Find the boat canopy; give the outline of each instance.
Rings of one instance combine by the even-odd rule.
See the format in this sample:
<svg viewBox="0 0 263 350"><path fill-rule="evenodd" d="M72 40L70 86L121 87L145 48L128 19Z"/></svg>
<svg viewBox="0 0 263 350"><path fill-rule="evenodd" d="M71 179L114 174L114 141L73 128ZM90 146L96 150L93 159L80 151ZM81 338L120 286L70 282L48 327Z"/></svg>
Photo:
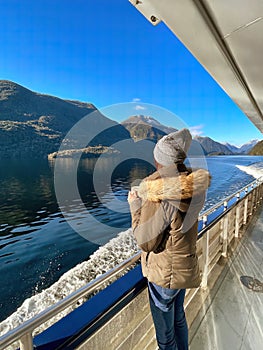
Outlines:
<svg viewBox="0 0 263 350"><path fill-rule="evenodd" d="M263 0L232 0L224 1L202 0L129 0L154 26L163 21L229 96L261 132L263 132L263 35Z"/></svg>

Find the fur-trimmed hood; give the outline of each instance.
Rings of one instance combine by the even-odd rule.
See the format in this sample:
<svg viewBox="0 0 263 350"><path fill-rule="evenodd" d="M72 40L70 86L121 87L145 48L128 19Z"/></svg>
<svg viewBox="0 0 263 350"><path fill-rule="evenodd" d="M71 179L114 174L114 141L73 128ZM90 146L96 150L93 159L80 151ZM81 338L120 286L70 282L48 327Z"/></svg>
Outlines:
<svg viewBox="0 0 263 350"><path fill-rule="evenodd" d="M184 166L179 172L177 165L173 165L168 167L163 167L142 181L138 189L138 196L143 200L148 200L154 202L159 202L163 200L175 201L177 202L191 200L192 197L202 195L206 191L210 184L210 175L208 171L203 169L199 169L192 171Z"/></svg>

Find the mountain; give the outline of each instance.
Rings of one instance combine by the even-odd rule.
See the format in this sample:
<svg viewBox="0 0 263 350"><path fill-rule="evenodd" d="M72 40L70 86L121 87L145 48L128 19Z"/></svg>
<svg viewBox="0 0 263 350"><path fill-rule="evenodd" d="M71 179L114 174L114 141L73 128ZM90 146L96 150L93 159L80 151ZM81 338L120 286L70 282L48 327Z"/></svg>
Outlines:
<svg viewBox="0 0 263 350"><path fill-rule="evenodd" d="M131 137L136 141L147 139L156 142L163 136L172 132L176 131L177 129L170 127L168 127L162 124L155 119L148 116L139 115L135 116L132 116L127 119L121 123L130 133Z"/></svg>
<svg viewBox="0 0 263 350"><path fill-rule="evenodd" d="M228 143L224 143L225 147L226 145L228 149L235 154L249 154L249 151L260 141L256 139L254 139L239 147L232 145Z"/></svg>
<svg viewBox="0 0 263 350"><path fill-rule="evenodd" d="M86 156L95 156L106 148L111 146L118 151L117 142L124 140L129 140L126 144L127 148L133 148L133 140L138 141L146 139L156 142L166 134L176 131L174 127L167 127L151 117L142 115L132 116L120 124L102 115L93 104L59 98L34 92L22 86L10 81L0 80L0 158L41 158L46 157L51 153L58 151L62 141L67 136L65 150L73 150L69 154L78 154L74 150L79 149L85 149ZM198 141L206 155L246 153L256 144L258 140L253 140L239 148L229 144L224 145L209 138L198 136L194 138L193 147ZM67 134L69 130L75 130L75 137ZM139 145L136 141L136 146L139 151ZM76 132L76 126L81 125ZM91 147L96 147L92 151Z"/></svg>
<svg viewBox="0 0 263 350"><path fill-rule="evenodd" d="M257 142L255 146L251 149L250 148L249 155L263 155L263 140L258 142Z"/></svg>
<svg viewBox="0 0 263 350"><path fill-rule="evenodd" d="M26 157L33 158L45 157L50 153L57 151L63 139L69 130L86 115L88 119L85 128L80 129L78 136L84 144L86 139L90 141L89 146L99 145L108 146L121 140L130 138L129 132L122 126L116 122L107 118L100 113L93 104L61 99L56 97L42 94L34 92L22 86L10 81L0 80L0 158L22 158ZM74 148L76 146L73 139L68 139L68 147ZM99 130L105 130L102 132L96 132Z"/></svg>
<svg viewBox="0 0 263 350"><path fill-rule="evenodd" d="M232 145L228 143L223 143L223 145L224 145L233 153L239 153L239 147L238 147L234 145Z"/></svg>
<svg viewBox="0 0 263 350"><path fill-rule="evenodd" d="M163 136L172 132L178 130L172 127L168 127L162 124L155 119L148 116L138 115L136 116L132 116L126 120L121 123L130 133L132 138L136 141L147 139L156 142ZM238 149L237 147L228 145L224 145L211 139L212 138L206 137L197 136L193 138L191 149L191 155L200 155L200 151L204 150L203 151L205 155L230 155L235 153Z"/></svg>
<svg viewBox="0 0 263 350"><path fill-rule="evenodd" d="M227 147L227 146L215 141L208 137L195 136L194 139L195 140L199 142L203 149L205 155L230 155L234 153Z"/></svg>
<svg viewBox="0 0 263 350"><path fill-rule="evenodd" d="M259 141L258 139L254 139L243 145L239 148L239 153L246 154L248 154L250 151Z"/></svg>

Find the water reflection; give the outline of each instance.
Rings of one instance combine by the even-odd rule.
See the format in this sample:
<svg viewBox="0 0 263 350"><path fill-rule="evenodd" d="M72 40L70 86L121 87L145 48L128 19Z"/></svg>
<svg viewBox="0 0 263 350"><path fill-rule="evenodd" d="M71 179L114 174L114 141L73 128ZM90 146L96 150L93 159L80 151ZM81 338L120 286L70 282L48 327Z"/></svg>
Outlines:
<svg viewBox="0 0 263 350"><path fill-rule="evenodd" d="M0 189L0 225L18 225L25 222L29 222L35 219L39 210L42 209L44 212L57 210L57 208L54 194L52 172L47 162L41 161L28 161L23 160L19 161L1 161L0 166L0 180L1 184ZM39 213L40 218L44 213Z"/></svg>
<svg viewBox="0 0 263 350"><path fill-rule="evenodd" d="M63 159L63 170L65 175L71 172L73 167L78 165L78 189L81 197L72 199L67 205L67 219L64 218L57 203L53 184L54 162L32 160L10 161L0 161L0 273L2 277L0 281L0 320L4 319L18 307L24 299L46 288L52 284L64 273L77 264L89 258L90 254L98 249L98 244L102 244L112 238L116 232L110 225L118 227L119 232L130 225L130 218L129 213L121 215L114 211L108 209L99 199L94 189L93 180L94 167L97 166L97 174L100 182L105 182L105 175L109 164L116 166L109 183L105 184L105 190L104 194L106 203L112 199L107 190L111 188L113 195L118 198L118 202L127 205L126 196L131 182L138 173L142 177L152 170L145 164L135 162L118 164L119 160L115 158L105 159L96 165L96 159L83 159L78 163L73 159ZM86 235L85 239L72 230L68 222L74 221L79 230L83 230ZM97 221L85 225L88 211ZM91 234L95 234L97 244L91 243L88 239ZM108 228L101 231L96 223L101 221ZM64 183L64 191L68 190Z"/></svg>
<svg viewBox="0 0 263 350"><path fill-rule="evenodd" d="M140 160L132 159L123 161L120 157L100 157L100 159L84 159L79 162L76 177L76 164L74 160L67 160L64 168L64 160L60 159L56 166L55 172L56 190L59 200L60 208L67 221L73 229L84 238L97 244L103 244L107 242L110 237L114 236L121 231L130 227L130 212L127 200L127 193L134 179L132 176L139 174L139 171L131 172L134 168L140 169L140 177L144 177L154 170L150 163ZM74 178L77 182L77 187L74 182Z"/></svg>

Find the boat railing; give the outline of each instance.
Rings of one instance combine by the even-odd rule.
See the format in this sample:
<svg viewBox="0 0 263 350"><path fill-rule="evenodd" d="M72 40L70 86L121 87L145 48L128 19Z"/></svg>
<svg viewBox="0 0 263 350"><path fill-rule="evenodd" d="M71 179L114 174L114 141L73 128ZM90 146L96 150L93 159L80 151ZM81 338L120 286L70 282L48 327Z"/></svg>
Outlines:
<svg viewBox="0 0 263 350"><path fill-rule="evenodd" d="M33 331L46 322L66 309L75 304L81 299L93 293L105 285L116 276L117 276L130 268L139 261L140 257L140 251L138 253L127 259L121 263L105 273L95 279L63 299L22 324L14 329L10 331L5 335L0 338L0 349L6 349L6 347L19 340L20 344L20 350L26 350L33 349Z"/></svg>
<svg viewBox="0 0 263 350"><path fill-rule="evenodd" d="M233 238L240 238L240 231L243 225L247 224L250 218L261 201L263 196L263 177L252 182L205 211L199 216L199 231L197 245L197 251L202 277L202 282L201 287L206 289L208 281L208 277L213 268L218 261L220 257L227 257L229 248ZM33 350L33 336L34 332L37 328L61 313L63 311L77 304L80 299L85 298L108 284L115 278L123 274L139 261L140 257L140 252L139 252L123 262L63 299L7 333L0 338L0 349L4 349L15 342L19 341L21 350ZM198 290L188 290L187 304L189 304L197 291Z"/></svg>
<svg viewBox="0 0 263 350"><path fill-rule="evenodd" d="M260 185L263 181L263 176L259 178L248 184L232 194L226 197L222 200L209 208L200 214L199 219L205 220L204 217L206 217L210 214L214 212L223 205L225 209L232 205L233 205L233 201L237 200L244 197L246 195L253 189Z"/></svg>
<svg viewBox="0 0 263 350"><path fill-rule="evenodd" d="M199 218L199 229L197 245L197 253L202 276L201 288L206 288L208 285L208 277L217 263L222 258L227 258L231 255L235 248L234 244L236 239L241 238L244 232L241 228L245 228L250 219L262 201L263 195L263 176L250 183L202 213ZM199 289L192 289L187 291L188 296L186 306L190 303L193 298Z"/></svg>

